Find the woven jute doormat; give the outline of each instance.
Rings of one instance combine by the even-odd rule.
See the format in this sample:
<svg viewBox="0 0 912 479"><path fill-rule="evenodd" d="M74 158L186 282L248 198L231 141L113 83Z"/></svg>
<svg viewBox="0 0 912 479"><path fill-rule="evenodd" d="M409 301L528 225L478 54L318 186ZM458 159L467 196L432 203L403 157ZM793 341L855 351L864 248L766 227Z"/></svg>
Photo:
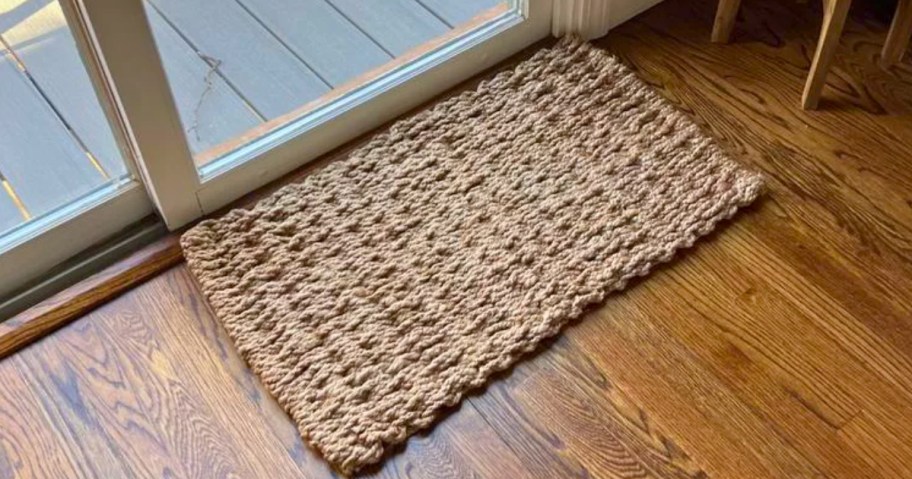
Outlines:
<svg viewBox="0 0 912 479"><path fill-rule="evenodd" d="M219 219L204 221L184 234L182 244L189 266L241 355L295 422L304 439L344 474L380 460L385 450L432 423L442 410L510 365L590 307L688 246L759 195L762 178L732 163L708 137L609 54L580 41L565 40L506 71L396 124L347 157L281 190L248 210L234 210Z"/></svg>

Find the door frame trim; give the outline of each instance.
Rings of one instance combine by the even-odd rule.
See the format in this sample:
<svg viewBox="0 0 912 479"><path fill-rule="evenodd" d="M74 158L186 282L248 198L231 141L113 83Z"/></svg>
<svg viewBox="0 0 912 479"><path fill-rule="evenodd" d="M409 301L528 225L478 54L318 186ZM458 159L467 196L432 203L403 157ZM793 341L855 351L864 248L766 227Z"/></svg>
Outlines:
<svg viewBox="0 0 912 479"><path fill-rule="evenodd" d="M152 213L152 206L143 185L132 179L107 184L83 197L64 206L57 210L23 225L13 234L6 233L5 237L14 242L7 245L0 245L0 298L5 298L46 273L54 267L92 245L102 241Z"/></svg>

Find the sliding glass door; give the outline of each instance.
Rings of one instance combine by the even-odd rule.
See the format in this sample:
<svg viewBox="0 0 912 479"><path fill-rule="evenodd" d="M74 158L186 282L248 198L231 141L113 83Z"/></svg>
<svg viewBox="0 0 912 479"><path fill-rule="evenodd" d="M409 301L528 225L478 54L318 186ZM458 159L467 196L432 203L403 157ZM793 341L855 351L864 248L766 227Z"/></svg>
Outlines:
<svg viewBox="0 0 912 479"><path fill-rule="evenodd" d="M471 0L456 2L405 0L366 1L362 0L243 0L218 1L145 0L145 9L195 163L203 172L218 168L213 163L294 119L376 78L426 51L458 31L472 28L508 10L508 4L500 0Z"/></svg>
<svg viewBox="0 0 912 479"><path fill-rule="evenodd" d="M109 123L104 98L95 88L83 60L77 40L67 22L59 3L45 0L0 0L0 199L0 298L11 295L16 289L68 257L152 212L151 203L133 173L132 159L115 127Z"/></svg>
<svg viewBox="0 0 912 479"><path fill-rule="evenodd" d="M0 40L4 55L0 67L0 125L4 134L0 147L0 168L4 189L0 201L0 293L0 299L57 262L152 211L153 207L171 229L177 228L290 171L321 154L390 120L549 34L552 0L63 0L0 0ZM37 268L23 266L38 256L45 258ZM73 231L90 231L75 239ZM67 248L58 248L66 233Z"/></svg>
<svg viewBox="0 0 912 479"><path fill-rule="evenodd" d="M91 22L136 137L156 137L155 144L140 145L149 189L156 195L158 208L172 229L218 208L336 146L386 122L550 33L550 0L468 0L457 2L430 0L190 0L145 0L141 5L136 1L83 0L82 5ZM161 119L177 121L179 128L162 129ZM164 152L158 151L163 142L183 146ZM153 42L155 55L144 56ZM159 118L159 123L145 123L147 117ZM162 73L152 72L157 62ZM169 174L154 174L157 167ZM130 104L142 111L131 111Z"/></svg>

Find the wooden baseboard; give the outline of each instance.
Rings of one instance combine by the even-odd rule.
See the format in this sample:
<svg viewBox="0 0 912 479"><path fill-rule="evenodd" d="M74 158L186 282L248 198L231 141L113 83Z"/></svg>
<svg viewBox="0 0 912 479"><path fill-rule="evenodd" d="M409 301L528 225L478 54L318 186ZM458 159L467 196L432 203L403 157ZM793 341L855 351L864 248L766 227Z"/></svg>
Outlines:
<svg viewBox="0 0 912 479"><path fill-rule="evenodd" d="M94 308L152 276L180 262L182 257L177 235L171 234L131 254L126 258L55 295L35 306L7 320L0 323L0 358L4 358L74 320Z"/></svg>

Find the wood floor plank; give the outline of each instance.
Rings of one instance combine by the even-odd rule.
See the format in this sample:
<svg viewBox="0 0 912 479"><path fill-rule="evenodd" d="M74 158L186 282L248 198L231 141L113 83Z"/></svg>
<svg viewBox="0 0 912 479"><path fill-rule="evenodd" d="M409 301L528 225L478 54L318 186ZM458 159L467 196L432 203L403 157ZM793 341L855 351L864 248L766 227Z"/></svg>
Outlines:
<svg viewBox="0 0 912 479"><path fill-rule="evenodd" d="M212 379L198 370L221 372L219 368L203 369L202 358L213 358L213 351L189 349L200 344L185 344L189 348L176 351L170 347L179 344L169 334L186 334L196 328L190 314L203 312L193 309L194 303L186 301L186 296L175 294L164 297L147 292L126 298L126 307L131 314L116 313L103 318L100 324L104 337L117 338L123 355L119 359L120 364L129 365L133 373L131 378L142 382L130 387L158 400L146 407L146 415L158 424L170 456L180 463L190 467L186 474L191 477L293 477L301 472L289 457L275 456L281 449L261 427L249 427L259 423L252 417L248 398L229 383ZM186 279L173 270L163 275L161 284L171 287ZM202 359L191 364L173 359L180 357L197 357ZM152 364L143 358L156 358ZM181 411L179 417L171 410ZM192 449L185 444L196 444Z"/></svg>
<svg viewBox="0 0 912 479"><path fill-rule="evenodd" d="M561 338L533 358L516 366L508 376L490 385L485 394L469 399L509 442L511 446L523 452L526 464L537 464L537 477L544 477L556 470L565 470L563 477L607 477L704 478L705 474L690 456L677 445L676 441L665 433L652 417L614 384L583 354Z"/></svg>
<svg viewBox="0 0 912 479"><path fill-rule="evenodd" d="M174 237L164 237L131 253L120 260L74 285L17 314L13 317L0 322L0 360L38 340L55 330L94 310L115 296L134 287L183 260L178 239ZM155 219L149 218L141 227L146 226Z"/></svg>
<svg viewBox="0 0 912 479"><path fill-rule="evenodd" d="M776 316L777 309L770 305L771 287L762 283L763 272L752 273L732 266L732 276L711 284L692 279L725 262L712 254L715 250L731 248L718 239L688 255L678 263L679 269L663 271L631 290L623 299L654 319L653 324L685 345L717 377L750 407L761 415L784 437L822 472L836 476L859 477L875 477L861 457L848 451L848 444L838 436L838 429L858 415L863 406L846 390L852 387L833 375L834 369L865 377L861 381L872 382L871 373L845 366L844 362L857 362L840 351L820 345L815 341L823 335L796 325L790 318L788 324L759 328L743 323L737 310L753 316L759 311ZM696 295L731 298L731 303L711 308L693 299ZM782 336L768 339L769 331L777 328L791 338L813 338L782 343ZM825 365L813 364L817 354L835 364L830 371ZM809 378L819 368L823 378ZM731 281L733 276L746 279Z"/></svg>
<svg viewBox="0 0 912 479"><path fill-rule="evenodd" d="M262 123L261 119L248 107L244 101L222 78L215 70L221 67L215 63L209 63L190 47L156 10L147 6L146 10L172 91L183 126L193 153L204 151L232 138Z"/></svg>
<svg viewBox="0 0 912 479"><path fill-rule="evenodd" d="M830 108L809 115L792 108L793 100L782 94L803 81L802 41L783 42L778 36L789 35L797 23L806 25L808 16L782 14L783 6L764 4L745 9L747 27L761 42L743 40L723 49L704 48L694 37L698 30L693 23L670 21L674 18L708 16L708 3L670 6L662 15L646 15L643 19L620 28L606 46L622 55L667 96L686 105L738 155L768 172L771 192L758 215L763 224L751 233L741 221L732 228L738 231L722 241L745 239L742 248L728 260L762 266L746 270L776 281L766 287L791 299L793 305L773 311L767 306L743 314L753 317L761 311L775 321L796 316L795 310L821 330L800 330L768 320L749 328L751 332L788 332L761 342L793 352L798 360L776 374L791 378L782 386L815 413L825 417L830 394L810 391L826 384L857 411L833 422L831 429L856 422L856 414L870 416L899 445L909 443L903 435L909 428L907 407L909 342L908 298L900 292L909 288L909 209L904 194L911 182L903 158L909 158L908 143L898 139L912 133L912 126L906 120L911 89L909 81L873 70L872 54L855 55L869 42L870 32L858 33L842 51L831 81L839 87L830 91ZM857 454L852 460L855 472L833 464L851 456L840 451L853 438L842 433L835 451L808 437L813 429L803 430L792 415L783 415L783 403L760 404L770 398L758 393L757 379L745 379L744 371L719 358L713 364L733 381L746 381L740 394L768 413L818 465L837 468L837 475L868 477L876 473L858 472ZM694 351L712 350L708 343L695 341L713 327L706 324L680 329L688 323L675 316L668 326L698 345ZM726 311L740 312L744 302L704 312L710 324ZM747 288L752 299L767 297L768 289ZM898 445L890 453L907 458L912 452ZM822 335L833 339L839 348L816 342ZM750 260L752 253L765 244L763 259ZM802 345L791 338L814 338L815 344ZM822 381L801 377L816 369ZM732 323L743 329L743 323L734 320L720 329L731 332ZM765 351L759 357L780 358L782 354ZM717 282L715 288L735 285L728 279ZM855 370L847 364L868 364ZM767 391L776 394L776 380ZM687 278L702 276L693 270ZM687 298L701 297L692 291Z"/></svg>
<svg viewBox="0 0 912 479"><path fill-rule="evenodd" d="M107 340L97 329L97 323L80 325L72 330L63 332L61 340L51 345L40 344L34 349L38 353L22 357L26 374L34 387L44 398L42 406L53 418L54 428L67 432L70 441L79 443L79 452L91 472L88 477L150 477L187 476L185 468L176 458L169 455L156 417L145 414L146 401L159 399L146 397L144 388L135 388L140 378L133 379L131 363L123 363L119 343L108 349ZM188 418L192 420L192 411L188 411Z"/></svg>
<svg viewBox="0 0 912 479"><path fill-rule="evenodd" d="M337 86L387 62L392 58L373 41L324 0L238 0L279 37L316 72L333 86Z"/></svg>
<svg viewBox="0 0 912 479"><path fill-rule="evenodd" d="M592 477L586 465L582 464L577 456L565 453L567 446L552 432L538 423L538 418L526 415L524 410L514 402L510 391L498 385L486 389L484 396L469 398L469 400L482 416L508 444L511 450L536 477L545 477L549 475L570 479L579 479Z"/></svg>
<svg viewBox="0 0 912 479"><path fill-rule="evenodd" d="M52 417L42 407L44 400L26 381L22 375L27 369L19 357L0 363L0 374L3 378L4 387L0 389L0 476L12 478L17 477L69 477L77 475L84 477L91 477L93 471L78 453L80 446L67 431L57 429Z"/></svg>
<svg viewBox="0 0 912 479"><path fill-rule="evenodd" d="M206 420L221 426L225 438L245 445L243 451L234 452L258 472L254 477L329 477L332 473L328 466L304 445L297 431L284 413L242 361L224 330L217 322L205 303L199 301L197 290L185 265L180 265L154 279L150 287L124 298L130 310L146 312L148 328L158 337L162 355L169 358L196 357L197 361L174 364L174 378L198 393L198 397L206 406Z"/></svg>
<svg viewBox="0 0 912 479"><path fill-rule="evenodd" d="M752 81L734 73L754 65L759 72L792 62L801 44L776 49L762 44L747 44L731 49L707 49L686 39L694 30L658 17L650 23L649 16L624 28L608 47L624 55L636 48L635 67L670 97L693 105L694 113L744 161L766 171L772 192L768 201L775 208L778 221L786 221L800 233L801 243L798 248L784 248L780 245L798 241L783 228L771 228L763 234L790 263L802 265L799 271L802 276L812 275L814 283L899 351L908 351L910 345L907 324L908 299L896 287L909 285L909 237L912 227L906 192L912 185L912 180L902 158L912 156L908 143L897 139L912 134L912 125L901 115L874 114L855 107L805 114L778 103L782 87L802 81L789 70ZM894 76L864 89L883 97L876 102L897 108L886 92L893 92L895 97L912 97L912 84ZM661 53L670 45L694 59L687 65ZM849 46L841 56L844 65L864 64L865 58L856 58ZM679 5L668 16L691 14L696 7ZM662 36L648 35L648 41L628 41L652 30L668 32ZM690 76L690 82L675 81L671 73ZM776 21L788 16L780 12L764 17ZM731 99L739 96L750 99L738 105ZM853 44L864 45L861 32ZM866 284L866 288L851 288L855 284ZM833 274L844 280L832 281Z"/></svg>
<svg viewBox="0 0 912 479"><path fill-rule="evenodd" d="M630 293L624 293L608 303L608 307L596 311L565 333L571 343L585 353L602 373L609 377L671 434L675 435L681 448L699 460L710 477L813 477L820 472L801 455L763 416L759 415L704 366L680 341L651 324L651 312L637 308L621 298Z"/></svg>
<svg viewBox="0 0 912 479"><path fill-rule="evenodd" d="M5 190L0 191L0 235L23 222L24 219L21 213L16 206L11 198Z"/></svg>
<svg viewBox="0 0 912 479"><path fill-rule="evenodd" d="M363 31L386 50L396 56L400 55L447 32L449 27L415 0L386 0L382 2L366 2L359 0L327 0Z"/></svg>
<svg viewBox="0 0 912 479"><path fill-rule="evenodd" d="M505 2L505 0L464 0L460 1L442 0L417 0L442 19L451 27L467 22L480 13Z"/></svg>
<svg viewBox="0 0 912 479"><path fill-rule="evenodd" d="M912 377L908 366L888 345L876 341L857 320L849 316L825 296L796 280L788 281L789 287L784 291L779 281L770 281L769 270L759 265L778 266L771 250L766 250L753 240L750 251L738 244L750 236L743 234L719 238L725 248L713 248L707 252L706 261L681 262L680 268L668 272L674 279L675 291L684 296L719 328L738 338L754 351L758 359L775 358L767 367L779 375L782 387L792 392L816 413L821 415L836 428L851 420L862 411L885 423L885 427L905 444L904 453L912 458L912 435L909 428L912 416L912 398L907 381ZM746 266L733 266L721 273L713 265L721 263L731 264L732 258L739 258ZM755 321L761 311L769 316L760 325ZM779 278L788 278L789 272L779 271ZM692 326L707 331L708 325ZM795 418L782 418L792 424ZM799 431L801 435L806 437L808 431ZM684 326L682 321L673 327Z"/></svg>
<svg viewBox="0 0 912 479"><path fill-rule="evenodd" d="M300 470L275 440L262 440L274 437L262 428L245 390L237 391L232 381L224 376L201 376L196 362L174 361L184 356L167 347L176 343L161 328L166 321L183 334L192 334L197 328L185 309L200 306L197 302L183 303L180 295L161 296L128 295L98 311L98 321L75 324L59 332L60 342L38 343L16 358L25 362L27 370L20 370L42 386L47 409L55 411L54 428L75 431L84 443L95 444L86 454L92 469L121 465L121 472L107 474L100 471L89 477L301 477ZM167 288L172 284L166 275L149 283ZM209 360L204 372L210 372L215 361ZM189 352L199 352L192 343ZM73 477L73 472L56 477ZM114 456L104 457L108 450Z"/></svg>
<svg viewBox="0 0 912 479"><path fill-rule="evenodd" d="M20 59L31 76L67 123L89 151L100 163L109 178L121 177L127 171L108 122L83 64L74 39L57 1L48 2L44 0L0 0L0 10L6 12L0 16L0 35Z"/></svg>
<svg viewBox="0 0 912 479"><path fill-rule="evenodd" d="M787 67L801 45L774 49L761 44L735 46L731 49L709 49L685 40L694 30L660 19L650 24L637 22L621 28L608 47L633 61L638 71L675 101L686 102L699 119L736 154L767 173L778 214L793 223L816 247L784 249L791 261L804 262L806 273L814 275L818 283L869 327L909 357L911 338L907 323L908 300L895 287L909 284L911 218L905 193L912 184L907 167L895 159L912 156L907 143L893 137L912 134L912 124L902 121L902 116L871 114L857 107L811 113L793 111L791 102L780 93L790 85L801 83L802 74ZM894 79L889 82L874 83L871 91L889 88L873 88L882 83L900 95L912 94L912 84ZM692 15L693 6L677 6L669 15ZM753 65L762 78L752 79L738 74ZM672 44L679 51L672 55L664 53ZM855 280L869 286L858 291ZM682 55L694 59L689 62L678 62ZM840 275L845 281L832 281L832 275ZM666 32L663 36L648 33L655 30ZM853 57L850 49L840 57ZM775 228L766 234L775 236L779 231ZM780 64L777 74L767 73ZM771 18L788 17L780 12ZM881 308L875 315L870 308ZM786 58L771 58L778 53Z"/></svg>
<svg viewBox="0 0 912 479"><path fill-rule="evenodd" d="M866 459L869 469L865 477L877 475L888 478L905 478L912 477L912 464L909 460L908 445L891 433L882 423L864 411L840 429L839 436L849 445L849 449Z"/></svg>
<svg viewBox="0 0 912 479"><path fill-rule="evenodd" d="M330 88L235 0L207 1L163 0L152 0L152 4L156 6L166 19L173 24L192 45L197 52L219 62L219 71L265 119L271 119L284 114L328 92Z"/></svg>
<svg viewBox="0 0 912 479"><path fill-rule="evenodd" d="M39 94L18 68L8 53L0 48L0 129L3 133L3 139L0 143L0 171L12 186L30 214L35 217L61 206L101 185L106 181L100 172L94 167Z"/></svg>
<svg viewBox="0 0 912 479"><path fill-rule="evenodd" d="M446 416L430 431L420 432L409 439L405 447L378 467L371 468L359 477L389 478L482 477L507 477L513 479L533 479L538 478L510 448L508 442L503 440L472 406L466 403Z"/></svg>

